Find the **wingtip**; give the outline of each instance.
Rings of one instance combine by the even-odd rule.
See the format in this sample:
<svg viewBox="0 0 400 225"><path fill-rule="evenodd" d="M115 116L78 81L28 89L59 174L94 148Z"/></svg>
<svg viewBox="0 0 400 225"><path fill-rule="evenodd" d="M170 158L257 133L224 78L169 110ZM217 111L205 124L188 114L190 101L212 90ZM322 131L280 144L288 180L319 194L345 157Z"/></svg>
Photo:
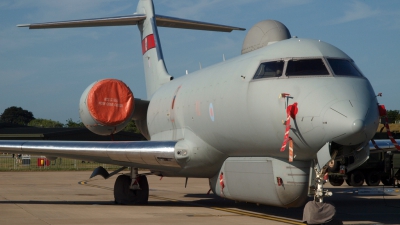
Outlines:
<svg viewBox="0 0 400 225"><path fill-rule="evenodd" d="M28 27L32 24L18 24L17 27Z"/></svg>

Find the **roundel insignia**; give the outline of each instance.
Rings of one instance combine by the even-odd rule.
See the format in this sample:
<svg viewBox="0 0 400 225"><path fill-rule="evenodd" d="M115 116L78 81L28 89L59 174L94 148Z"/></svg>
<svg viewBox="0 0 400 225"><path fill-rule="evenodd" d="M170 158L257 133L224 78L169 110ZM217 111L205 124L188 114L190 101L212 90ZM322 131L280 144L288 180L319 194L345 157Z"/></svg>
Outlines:
<svg viewBox="0 0 400 225"><path fill-rule="evenodd" d="M212 121L214 121L214 111L212 103L210 103L209 108L209 114Z"/></svg>

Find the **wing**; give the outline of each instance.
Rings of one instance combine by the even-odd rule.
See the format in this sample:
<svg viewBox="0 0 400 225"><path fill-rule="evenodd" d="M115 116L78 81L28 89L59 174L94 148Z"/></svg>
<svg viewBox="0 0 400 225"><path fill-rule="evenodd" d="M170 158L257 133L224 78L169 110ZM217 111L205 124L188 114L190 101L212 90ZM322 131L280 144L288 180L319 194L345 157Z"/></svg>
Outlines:
<svg viewBox="0 0 400 225"><path fill-rule="evenodd" d="M108 142L78 141L36 141L14 140L4 141L3 139L0 143L0 152L28 154L77 159L124 166L145 168L155 170L163 170L174 171L181 168L175 158L175 141L144 141Z"/></svg>

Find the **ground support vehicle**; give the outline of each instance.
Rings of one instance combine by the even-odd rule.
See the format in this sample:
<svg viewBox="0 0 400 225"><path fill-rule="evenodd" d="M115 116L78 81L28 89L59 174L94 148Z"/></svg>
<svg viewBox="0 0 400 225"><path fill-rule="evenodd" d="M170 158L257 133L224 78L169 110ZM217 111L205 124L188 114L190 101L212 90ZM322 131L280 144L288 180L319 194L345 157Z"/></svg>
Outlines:
<svg viewBox="0 0 400 225"><path fill-rule="evenodd" d="M351 171L347 172L346 169L346 165L353 160L352 156L347 157L343 157L339 159L334 160L329 163L329 181L331 185L336 186L341 186L345 182L350 186L361 186L365 183L369 186L378 186L382 182L383 185L396 185L400 187L399 183L400 177L400 152L381 152L377 153L372 153L367 161L357 168Z"/></svg>

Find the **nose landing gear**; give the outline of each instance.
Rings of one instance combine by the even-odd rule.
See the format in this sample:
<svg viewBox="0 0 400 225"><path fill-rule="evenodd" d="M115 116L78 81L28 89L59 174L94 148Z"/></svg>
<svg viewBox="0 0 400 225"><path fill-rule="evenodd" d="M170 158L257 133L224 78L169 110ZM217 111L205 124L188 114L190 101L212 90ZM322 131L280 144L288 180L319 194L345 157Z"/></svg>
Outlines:
<svg viewBox="0 0 400 225"><path fill-rule="evenodd" d="M332 196L332 192L330 192L326 189L323 188L323 186L326 182L327 178L326 178L327 168L326 166L320 171L319 171L315 168L316 173L316 177L315 180L316 186L314 198L314 201L318 202L323 203L323 198Z"/></svg>
<svg viewBox="0 0 400 225"><path fill-rule="evenodd" d="M314 193L314 201L310 201L305 205L303 213L303 221L307 222L307 224L319 224L326 223L333 220L334 215L335 217L336 210L333 205L328 203L324 203L324 197L332 196L332 192L328 191L329 190L322 188L328 179L328 175L327 171L328 167L328 162L335 158L337 154L337 150L330 157L329 152L330 146L328 142L317 154L318 159L314 161L313 169L315 173L314 185L309 188L314 190L309 194Z"/></svg>

